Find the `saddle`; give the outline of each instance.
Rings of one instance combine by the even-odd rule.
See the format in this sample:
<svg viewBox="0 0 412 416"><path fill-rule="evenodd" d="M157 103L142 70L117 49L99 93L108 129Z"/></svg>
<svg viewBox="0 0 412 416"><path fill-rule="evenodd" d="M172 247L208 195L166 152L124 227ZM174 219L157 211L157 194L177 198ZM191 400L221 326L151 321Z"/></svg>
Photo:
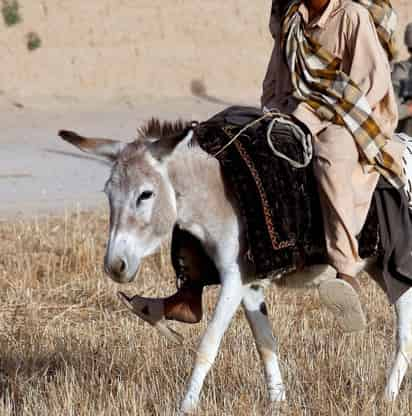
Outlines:
<svg viewBox="0 0 412 416"><path fill-rule="evenodd" d="M197 143L207 152L219 160L227 186L235 196L245 230L247 252L243 254L254 267L256 275L265 277L268 273L281 275L294 270L300 266L325 263L327 258L321 211L316 181L311 162L307 162L305 143L311 142L311 135L307 127L294 117L278 115L278 120L274 120L274 116L262 118L264 114L258 109L249 107L230 107L199 125L196 134ZM363 259L378 254L380 250L379 229L375 206L372 204L366 223L359 237L360 254Z"/></svg>

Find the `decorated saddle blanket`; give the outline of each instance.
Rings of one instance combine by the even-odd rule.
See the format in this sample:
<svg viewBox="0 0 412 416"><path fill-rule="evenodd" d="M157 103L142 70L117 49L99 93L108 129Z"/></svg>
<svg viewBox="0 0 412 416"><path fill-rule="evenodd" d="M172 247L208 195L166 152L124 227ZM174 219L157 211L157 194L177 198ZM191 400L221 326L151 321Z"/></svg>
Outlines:
<svg viewBox="0 0 412 416"><path fill-rule="evenodd" d="M322 218L316 182L311 163L302 168L297 165L305 165L305 151L298 137L310 135L308 129L297 120L293 119L293 123L283 123L281 118L278 123L272 123L273 129L268 137L268 127L274 118L264 117L259 109L247 107L230 107L199 125L197 132L197 141L204 150L219 160L228 187L235 196L245 230L247 242L247 257L254 264L257 274L266 274L272 272L284 273L306 265L324 263L326 259L326 252ZM375 205L373 204L366 223L359 238L360 242L360 255L366 258L377 254L380 249L379 229ZM273 149L285 156L275 156ZM230 143L240 133L239 137Z"/></svg>

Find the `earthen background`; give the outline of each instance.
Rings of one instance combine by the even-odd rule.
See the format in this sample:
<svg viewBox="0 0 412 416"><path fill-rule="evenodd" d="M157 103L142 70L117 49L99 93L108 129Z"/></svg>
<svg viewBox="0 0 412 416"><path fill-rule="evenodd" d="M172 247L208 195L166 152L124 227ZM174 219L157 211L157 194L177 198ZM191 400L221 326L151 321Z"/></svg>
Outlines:
<svg viewBox="0 0 412 416"><path fill-rule="evenodd" d="M177 97L191 95L190 85L193 80L202 80L211 95L228 98L257 99L272 43L268 30L269 0L206 0L101 0L97 1L71 0L20 0L23 21L16 26L8 27L0 19L0 95L22 100L43 97L109 100L117 97ZM412 20L412 0L394 0L400 18L399 39L406 23ZM32 52L27 51L26 34L31 31L38 33L42 40L41 48Z"/></svg>

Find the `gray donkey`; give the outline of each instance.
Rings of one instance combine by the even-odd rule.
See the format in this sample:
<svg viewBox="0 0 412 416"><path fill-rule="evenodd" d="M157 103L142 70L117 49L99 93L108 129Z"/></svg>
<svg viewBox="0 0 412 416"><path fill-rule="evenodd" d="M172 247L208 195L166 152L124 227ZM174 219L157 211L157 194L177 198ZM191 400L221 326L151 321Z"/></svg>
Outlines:
<svg viewBox="0 0 412 416"><path fill-rule="evenodd" d="M152 122L140 130L139 139L131 143L123 143L115 140L86 138L69 131L60 131L60 137L84 151L104 158L113 163L111 174L104 188L110 203L110 233L104 263L107 274L117 283L128 283L134 280L143 258L156 252L164 241L169 240L175 223L197 237L219 272L221 281L220 293L213 315L199 345L194 366L181 407L182 413L189 413L195 410L205 378L215 359L223 336L236 311L241 304L251 327L264 367L270 400L275 402L287 400L276 351L276 344L266 312L262 281L255 281L242 255L244 242L240 218L230 192L226 187L218 161L211 157L192 141L195 129L189 124ZM409 362L412 358L412 290L408 290L396 303L398 339L397 352L386 386L385 395L388 400L394 400L397 396ZM317 285L336 276L327 266L319 266L287 277L286 282L303 284L312 281ZM380 272L372 261L364 263L364 268L377 280L381 279ZM164 316L164 310L150 311L154 317L151 323L157 325ZM151 306L160 304L142 299L142 303ZM164 326L158 326L167 332Z"/></svg>

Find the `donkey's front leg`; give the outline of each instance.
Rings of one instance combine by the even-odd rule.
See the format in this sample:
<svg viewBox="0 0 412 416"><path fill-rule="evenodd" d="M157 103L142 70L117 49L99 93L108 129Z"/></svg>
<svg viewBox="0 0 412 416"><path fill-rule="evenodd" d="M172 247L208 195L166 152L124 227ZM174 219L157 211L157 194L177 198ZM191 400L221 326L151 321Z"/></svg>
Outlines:
<svg viewBox="0 0 412 416"><path fill-rule="evenodd" d="M213 363L217 354L223 335L240 304L243 295L240 271L237 266L231 270L221 275L222 279L222 286L213 316L204 333L197 351L194 367L188 385L187 391L181 406L181 411L185 414L193 412L198 404L200 394L205 378Z"/></svg>

